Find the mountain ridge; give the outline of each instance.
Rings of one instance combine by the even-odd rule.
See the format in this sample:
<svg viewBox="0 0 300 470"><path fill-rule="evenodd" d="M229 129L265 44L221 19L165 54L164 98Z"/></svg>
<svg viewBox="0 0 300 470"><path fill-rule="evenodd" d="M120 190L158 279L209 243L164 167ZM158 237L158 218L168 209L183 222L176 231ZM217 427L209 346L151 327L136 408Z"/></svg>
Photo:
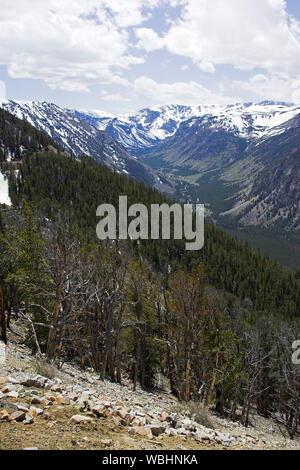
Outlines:
<svg viewBox="0 0 300 470"><path fill-rule="evenodd" d="M299 199L293 197L298 190L298 143L300 139L300 105L291 103L264 101L259 103L247 103L222 106L214 105L185 106L179 105L156 106L142 109L133 116L113 116L97 110L87 112L61 108L54 104L25 101L0 101L2 107L45 131L68 150L78 156L83 152L117 171L125 173L165 193L173 194L183 202L199 202L199 185L204 177L209 179L211 184L223 185L232 189L226 192L227 198L220 202L218 212L211 209L211 198L202 192L203 202L214 220L220 221L225 215L241 226L247 225L278 226L286 230L298 230L300 223ZM290 176L286 178L282 171L283 167ZM279 206L274 200L281 200ZM272 177L276 173L276 183Z"/></svg>
<svg viewBox="0 0 300 470"><path fill-rule="evenodd" d="M169 183L144 163L139 161L136 157L129 154L122 144L118 142L107 133L96 128L86 121L77 118L55 104L51 103L35 101L19 101L7 100L0 102L0 107L4 109L22 120L26 121L34 127L48 135L67 151L73 154L77 157L84 154L92 157L97 161L120 173L124 173L150 186L161 188L166 192L172 193L172 188Z"/></svg>
<svg viewBox="0 0 300 470"><path fill-rule="evenodd" d="M102 130L106 130L118 140L133 153L157 143L175 134L181 123L193 119L201 119L205 116L214 118L224 129L232 131L236 135L249 139L261 137L277 127L300 113L300 105L289 103L264 101L259 103L240 103L229 105L197 105L193 106L175 105L164 105L145 108L132 115L119 115L112 116L101 111L66 110L72 113L79 114L82 119L91 120L94 126Z"/></svg>

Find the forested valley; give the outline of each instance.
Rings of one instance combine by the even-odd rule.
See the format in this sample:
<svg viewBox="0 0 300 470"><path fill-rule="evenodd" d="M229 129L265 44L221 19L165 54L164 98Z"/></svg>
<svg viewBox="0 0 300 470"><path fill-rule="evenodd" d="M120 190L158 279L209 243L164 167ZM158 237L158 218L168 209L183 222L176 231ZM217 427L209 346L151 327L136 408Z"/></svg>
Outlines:
<svg viewBox="0 0 300 470"><path fill-rule="evenodd" d="M148 390L157 387L157 377L162 375L179 401L197 402L247 426L254 411L284 423L291 438L300 431L300 369L292 363L293 343L300 338L300 291L299 274L287 270L264 255L239 242L211 224L205 225L205 246L201 252L185 252L184 241L98 241L96 237L96 207L103 202L118 205L119 195L127 195L129 204L140 202L148 206L170 201L158 192L111 170L88 157L76 159L62 151L50 138L6 113L1 115L1 171L8 176L12 207L2 206L0 212L0 260L1 338L7 343L14 320L20 322L26 332L26 342L35 354L58 365L61 360L75 362L83 368L92 367L101 378L121 383L125 375L130 378L134 389L138 386Z"/></svg>

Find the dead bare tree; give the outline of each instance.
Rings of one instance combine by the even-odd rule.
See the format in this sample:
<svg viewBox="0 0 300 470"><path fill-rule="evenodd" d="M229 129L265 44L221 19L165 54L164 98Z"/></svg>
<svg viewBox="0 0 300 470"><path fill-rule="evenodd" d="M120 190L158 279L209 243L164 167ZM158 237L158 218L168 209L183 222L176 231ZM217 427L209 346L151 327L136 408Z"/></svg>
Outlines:
<svg viewBox="0 0 300 470"><path fill-rule="evenodd" d="M5 311L4 302L3 290L1 286L0 287L0 318L1 334L0 338L6 345L7 343L7 328Z"/></svg>

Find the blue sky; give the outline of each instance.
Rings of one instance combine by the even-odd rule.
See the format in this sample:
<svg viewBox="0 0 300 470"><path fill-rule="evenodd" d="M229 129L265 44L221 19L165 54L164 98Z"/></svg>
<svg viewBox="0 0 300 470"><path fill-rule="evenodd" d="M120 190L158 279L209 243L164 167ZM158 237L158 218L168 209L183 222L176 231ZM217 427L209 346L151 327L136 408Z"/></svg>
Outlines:
<svg viewBox="0 0 300 470"><path fill-rule="evenodd" d="M265 99L300 102L300 0L84 0L44 0L40 3L29 0L0 0L0 98L14 99L43 100L54 102L61 106L80 109L96 109L115 114L132 112L146 106L172 103L187 104L216 103L220 104L241 101L260 101Z"/></svg>

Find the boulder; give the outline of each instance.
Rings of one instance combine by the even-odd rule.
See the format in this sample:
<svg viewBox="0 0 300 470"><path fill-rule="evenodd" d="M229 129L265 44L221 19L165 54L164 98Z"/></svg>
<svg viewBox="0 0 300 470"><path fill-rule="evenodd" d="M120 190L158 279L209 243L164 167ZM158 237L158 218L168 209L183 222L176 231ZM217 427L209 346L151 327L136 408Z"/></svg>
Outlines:
<svg viewBox="0 0 300 470"><path fill-rule="evenodd" d="M139 435L143 437L148 439L152 439L153 435L151 430L150 427L144 426L146 427L133 426L129 431L130 434L134 434Z"/></svg>
<svg viewBox="0 0 300 470"><path fill-rule="evenodd" d="M36 396L31 399L31 404L33 405L37 405L41 404L42 400L38 397Z"/></svg>
<svg viewBox="0 0 300 470"><path fill-rule="evenodd" d="M9 376L6 378L6 381L12 384L19 384L19 380L16 379L16 378Z"/></svg>
<svg viewBox="0 0 300 470"><path fill-rule="evenodd" d="M46 384L48 379L39 375L38 375L34 377L28 377L28 376L20 380L21 385L28 387L43 388L45 387L45 383Z"/></svg>
<svg viewBox="0 0 300 470"><path fill-rule="evenodd" d="M29 413L34 417L35 417L39 416L43 414L43 410L39 408L35 407L31 407L29 410Z"/></svg>
<svg viewBox="0 0 300 470"><path fill-rule="evenodd" d="M12 398L15 399L19 397L19 393L16 391L12 391L8 393L7 396L8 398Z"/></svg>
<svg viewBox="0 0 300 470"><path fill-rule="evenodd" d="M61 393L63 392L62 388L58 385L54 385L49 389L54 392Z"/></svg>
<svg viewBox="0 0 300 470"><path fill-rule="evenodd" d="M112 445L112 441L108 439L103 439L105 440L101 440L100 443L102 445L106 447L108 447Z"/></svg>
<svg viewBox="0 0 300 470"><path fill-rule="evenodd" d="M116 410L112 413L113 415L114 416L119 417L123 420L129 423L130 423L131 417L127 410L125 409L119 409L121 410Z"/></svg>
<svg viewBox="0 0 300 470"><path fill-rule="evenodd" d="M207 433L204 432L200 430L198 430L196 436L195 434L195 439L197 442L212 441L213 439L213 437Z"/></svg>
<svg viewBox="0 0 300 470"><path fill-rule="evenodd" d="M24 421L24 425L30 425L34 423L34 419L32 415L28 413L27 413Z"/></svg>
<svg viewBox="0 0 300 470"><path fill-rule="evenodd" d="M14 392L18 391L17 390L17 387L15 385L7 384L3 386L1 391L3 392L1 393L8 394Z"/></svg>
<svg viewBox="0 0 300 470"><path fill-rule="evenodd" d="M162 434L166 431L166 428L162 426L151 425L150 428L153 435L153 436L157 437Z"/></svg>
<svg viewBox="0 0 300 470"><path fill-rule="evenodd" d="M131 425L134 426L144 426L144 425L143 421L139 418L138 417L134 417L131 421Z"/></svg>
<svg viewBox="0 0 300 470"><path fill-rule="evenodd" d="M92 422L92 418L81 415L73 415L70 420L71 421L76 424L86 423L88 422Z"/></svg>
<svg viewBox="0 0 300 470"><path fill-rule="evenodd" d="M105 410L102 406L98 406L96 405L90 410L99 418L104 418L108 417L109 413L108 412L106 408Z"/></svg>
<svg viewBox="0 0 300 470"><path fill-rule="evenodd" d="M23 411L27 413L29 410L29 406L25 403L19 403L21 404L17 404L17 407L19 411Z"/></svg>
<svg viewBox="0 0 300 470"><path fill-rule="evenodd" d="M3 410L0 414L0 421L10 421L10 418L8 413L7 410Z"/></svg>
<svg viewBox="0 0 300 470"><path fill-rule="evenodd" d="M13 421L21 422L25 420L26 416L26 413L22 411L16 411L10 415L10 420Z"/></svg>

